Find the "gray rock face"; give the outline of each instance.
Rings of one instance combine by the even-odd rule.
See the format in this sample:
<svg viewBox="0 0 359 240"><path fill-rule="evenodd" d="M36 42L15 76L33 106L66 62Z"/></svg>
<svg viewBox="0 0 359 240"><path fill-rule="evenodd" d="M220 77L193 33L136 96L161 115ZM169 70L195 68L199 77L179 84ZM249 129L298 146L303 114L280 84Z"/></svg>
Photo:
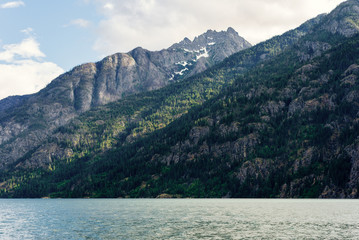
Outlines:
<svg viewBox="0 0 359 240"><path fill-rule="evenodd" d="M119 53L106 57L101 62L83 64L60 76L54 80L45 88L35 95L10 97L0 101L0 169L22 157L26 153L37 146L57 128L82 113L94 107L118 100L125 96L145 91L155 90L164 87L172 82L177 81L203 71L214 64L235 53L251 46L248 42L240 36L230 27L227 31L218 32L210 30L191 41L186 38L181 42L161 51L153 52L140 48L135 49L127 53Z"/></svg>
<svg viewBox="0 0 359 240"><path fill-rule="evenodd" d="M321 56L322 53L330 49L331 47L331 45L327 43L323 42L313 41L315 42L307 41L304 46L307 50L306 53L302 52L298 52L298 55L301 61L307 61L319 56Z"/></svg>
<svg viewBox="0 0 359 240"><path fill-rule="evenodd" d="M355 146L348 146L346 150L349 155L351 158L352 164L352 168L350 173L350 177L349 186L353 188L357 187L359 183L359 145L356 144Z"/></svg>
<svg viewBox="0 0 359 240"><path fill-rule="evenodd" d="M253 161L245 161L239 170L238 173L235 174L238 179L239 179L241 183L244 183L246 179L250 177L254 177L256 178L260 177L265 179L270 173L270 169L273 164L271 160L257 158Z"/></svg>
<svg viewBox="0 0 359 240"><path fill-rule="evenodd" d="M227 31L218 32L209 30L204 34L197 37L192 41L187 38L180 42L171 46L170 49L182 49L189 53L196 54L196 59L201 56L205 57L207 53L212 61L216 62L220 62L225 58L233 54L233 49L235 53L245 48L251 47L251 44L241 37L238 37L238 33L232 28L228 28Z"/></svg>
<svg viewBox="0 0 359 240"><path fill-rule="evenodd" d="M355 34L359 33L359 8L358 4L359 4L358 0L350 0L344 2L337 7L330 15L325 21L322 28L332 33L337 33L346 37L350 37L355 35Z"/></svg>
<svg viewBox="0 0 359 240"><path fill-rule="evenodd" d="M31 95L26 95L22 96L11 96L4 99L0 100L0 114L2 114L6 111L18 106L19 106L25 102L28 98Z"/></svg>

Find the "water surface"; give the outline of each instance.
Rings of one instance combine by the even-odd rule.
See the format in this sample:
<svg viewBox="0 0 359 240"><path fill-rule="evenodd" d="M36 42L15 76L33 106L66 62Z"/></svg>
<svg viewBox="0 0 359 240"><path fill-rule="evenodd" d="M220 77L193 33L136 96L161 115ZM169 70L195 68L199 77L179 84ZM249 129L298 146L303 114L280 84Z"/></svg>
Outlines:
<svg viewBox="0 0 359 240"><path fill-rule="evenodd" d="M0 199L0 239L359 239L359 200L308 200L224 199L14 199Z"/></svg>

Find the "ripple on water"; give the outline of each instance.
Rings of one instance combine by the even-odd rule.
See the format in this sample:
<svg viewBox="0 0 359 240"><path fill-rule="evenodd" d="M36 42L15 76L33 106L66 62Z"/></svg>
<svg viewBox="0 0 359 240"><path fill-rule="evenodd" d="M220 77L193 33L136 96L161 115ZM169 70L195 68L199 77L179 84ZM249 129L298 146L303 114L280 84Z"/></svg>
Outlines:
<svg viewBox="0 0 359 240"><path fill-rule="evenodd" d="M356 239L359 234L359 226L357 218L359 210L359 200L287 200L245 199L238 200L224 199L106 199L32 199L17 200L1 199L0 204L0 239L174 239L317 239Z"/></svg>

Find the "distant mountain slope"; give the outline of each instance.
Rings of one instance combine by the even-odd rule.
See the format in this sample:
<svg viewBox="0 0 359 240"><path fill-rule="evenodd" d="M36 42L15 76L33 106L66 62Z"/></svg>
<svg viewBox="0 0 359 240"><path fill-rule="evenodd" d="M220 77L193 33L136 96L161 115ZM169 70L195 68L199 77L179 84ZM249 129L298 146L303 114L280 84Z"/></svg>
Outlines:
<svg viewBox="0 0 359 240"><path fill-rule="evenodd" d="M51 135L53 130L82 113L94 107L118 100L125 96L137 93L161 88L172 82L175 82L202 71L232 54L251 46L248 42L241 37L231 28L226 31L217 32L210 30L198 37L192 42L186 39L180 43L162 51L152 52L139 47L128 53L119 53L106 57L100 62L81 65L55 79L45 88L38 93L24 97L11 97L1 100L0 115L0 168L5 164L12 162L21 157L28 151L40 144L47 137Z"/></svg>

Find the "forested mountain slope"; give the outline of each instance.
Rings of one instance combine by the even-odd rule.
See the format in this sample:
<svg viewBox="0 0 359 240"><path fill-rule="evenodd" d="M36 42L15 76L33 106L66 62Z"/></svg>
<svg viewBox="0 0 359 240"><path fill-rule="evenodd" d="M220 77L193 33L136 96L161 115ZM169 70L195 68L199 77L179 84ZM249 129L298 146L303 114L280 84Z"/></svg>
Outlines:
<svg viewBox="0 0 359 240"><path fill-rule="evenodd" d="M294 30L236 54L203 73L156 91L135 95L85 113L57 131L40 146L32 150L2 174L2 196L35 197L41 196L62 197L155 197L159 196L206 197L357 197L358 181L357 112L357 79L359 39L355 34L359 31L355 23L358 16L358 1L351 0L342 4L330 14L320 16Z"/></svg>

